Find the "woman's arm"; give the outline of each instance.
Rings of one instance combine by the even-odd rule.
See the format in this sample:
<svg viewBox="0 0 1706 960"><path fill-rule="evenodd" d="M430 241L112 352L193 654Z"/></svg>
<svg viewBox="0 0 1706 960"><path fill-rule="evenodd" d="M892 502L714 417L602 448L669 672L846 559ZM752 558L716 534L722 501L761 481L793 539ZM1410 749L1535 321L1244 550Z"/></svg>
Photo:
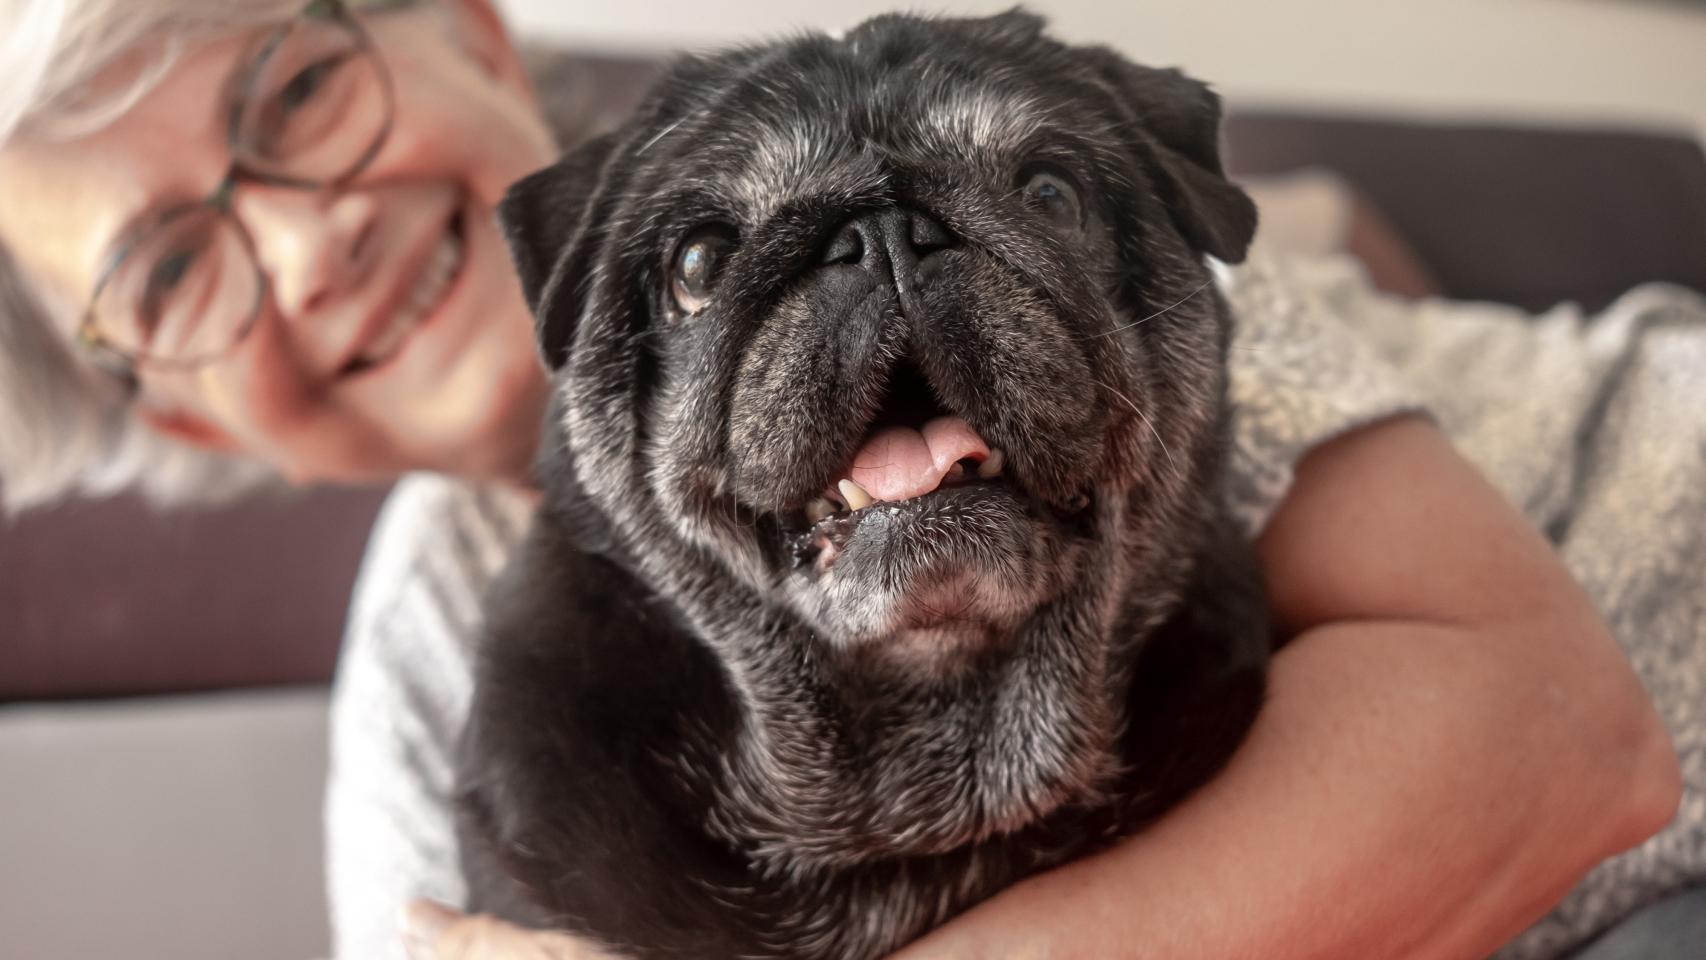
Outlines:
<svg viewBox="0 0 1706 960"><path fill-rule="evenodd" d="M451 702L458 698L439 678L456 678L457 664L446 665L432 645L414 643L412 631L350 630L341 660L331 711L332 740L325 805L327 888L333 939L333 956L339 960L385 960L399 956L398 922L405 904L412 897L428 896L461 903L464 895L456 847L452 807L451 758L457 724ZM415 617L399 610L398 619L410 623Z"/></svg>
<svg viewBox="0 0 1706 960"><path fill-rule="evenodd" d="M466 893L456 845L453 807L454 749L466 715L481 594L519 536L532 505L526 498L473 487L447 477L416 474L397 484L376 522L355 591L331 705L331 748L325 808L327 873L334 955L339 960L379 960L402 955L399 927L405 903L418 896L462 903Z"/></svg>
<svg viewBox="0 0 1706 960"><path fill-rule="evenodd" d="M1670 819L1680 796L1680 779L1667 736L1605 626L1540 536L1424 421L1402 418L1354 432L1311 452L1259 544L1277 620L1295 638L1275 657L1268 703L1228 770L1152 828L1105 853L1021 883L899 954L900 959L1028 957L1285 958L1464 958L1484 956L1544 913L1598 860L1647 838Z"/></svg>
<svg viewBox="0 0 1706 960"><path fill-rule="evenodd" d="M1536 533L1426 422L1398 418L1321 445L1300 463L1295 484L1259 542L1277 620L1293 638L1274 660L1268 704L1226 771L1153 827L1106 852L1018 884L898 954L896 960L1011 958L1325 958L1414 960L1483 957L1545 912L1598 860L1643 840L1669 820L1681 794L1675 755L1639 684L1587 599ZM440 915L431 932L449 931L440 960L497 960L528 955L492 945L528 940L520 932Z"/></svg>

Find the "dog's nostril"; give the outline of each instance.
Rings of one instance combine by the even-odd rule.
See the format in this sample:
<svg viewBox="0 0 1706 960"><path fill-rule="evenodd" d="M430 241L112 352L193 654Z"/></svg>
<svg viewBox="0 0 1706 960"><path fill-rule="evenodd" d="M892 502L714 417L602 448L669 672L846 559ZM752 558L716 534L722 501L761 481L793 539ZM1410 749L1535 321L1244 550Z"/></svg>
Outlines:
<svg viewBox="0 0 1706 960"><path fill-rule="evenodd" d="M954 246L954 238L939 221L923 213L911 213L910 241L915 254L920 258L938 250Z"/></svg>
<svg viewBox="0 0 1706 960"><path fill-rule="evenodd" d="M898 261L919 260L931 253L955 245L955 238L938 220L924 213L893 208L859 215L840 225L822 251L820 265L865 263L868 254L874 251L886 251L887 255Z"/></svg>
<svg viewBox="0 0 1706 960"><path fill-rule="evenodd" d="M837 231L823 252L821 264L825 266L838 263L858 264L864 256L865 244L860 222L856 220L846 224Z"/></svg>

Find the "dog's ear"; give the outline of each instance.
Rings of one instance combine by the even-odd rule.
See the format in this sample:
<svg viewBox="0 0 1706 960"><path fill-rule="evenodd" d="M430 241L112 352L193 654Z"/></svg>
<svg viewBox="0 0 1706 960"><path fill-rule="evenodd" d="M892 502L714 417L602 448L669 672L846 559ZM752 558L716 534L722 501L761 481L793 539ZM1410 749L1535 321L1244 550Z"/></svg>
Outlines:
<svg viewBox="0 0 1706 960"><path fill-rule="evenodd" d="M551 166L531 174L510 187L497 209L499 224L508 245L528 306L534 315L539 346L548 370L562 366L587 294L593 244L589 242L594 211L607 178L607 166L617 143L614 132L588 141Z"/></svg>
<svg viewBox="0 0 1706 960"><path fill-rule="evenodd" d="M1103 47L1081 51L1127 113L1127 119L1146 134L1159 169L1157 186L1176 226L1194 248L1229 263L1242 262L1256 230L1257 214L1252 200L1225 176L1220 159L1219 142L1221 110L1219 97L1205 85L1176 70L1142 67Z"/></svg>

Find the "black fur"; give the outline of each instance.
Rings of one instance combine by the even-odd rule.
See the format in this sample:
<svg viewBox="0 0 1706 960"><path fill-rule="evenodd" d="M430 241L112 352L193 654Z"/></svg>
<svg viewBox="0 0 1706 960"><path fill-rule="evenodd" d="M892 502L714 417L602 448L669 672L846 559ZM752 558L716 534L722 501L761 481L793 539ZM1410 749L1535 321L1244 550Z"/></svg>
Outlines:
<svg viewBox="0 0 1706 960"><path fill-rule="evenodd" d="M1017 13L978 21L878 17L838 41L814 36L682 62L627 125L516 186L501 210L557 389L538 468L547 498L526 544L494 593L461 760L462 844L476 907L579 932L636 957L876 957L1013 882L1141 827L1215 773L1243 737L1261 701L1268 635L1252 552L1223 515L1227 309L1208 282L1201 255L1240 260L1254 230L1254 209L1220 170L1215 96L1177 72L1140 68L1105 50L1069 48L1043 37L1039 19ZM1004 476L812 523L803 514L878 424L951 412L1008 457ZM732 239L704 308L685 312L669 293L677 247L705 223ZM1039 172L1072 185L1083 212L1026 194Z"/></svg>

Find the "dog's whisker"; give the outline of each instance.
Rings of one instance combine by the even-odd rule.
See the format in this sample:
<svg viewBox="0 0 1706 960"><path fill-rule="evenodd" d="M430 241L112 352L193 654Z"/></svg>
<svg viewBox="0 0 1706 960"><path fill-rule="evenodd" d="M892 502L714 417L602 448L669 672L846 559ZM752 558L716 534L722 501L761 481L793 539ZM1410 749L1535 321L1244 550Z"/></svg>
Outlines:
<svg viewBox="0 0 1706 960"><path fill-rule="evenodd" d="M680 126L688 117L684 116L667 126L651 138L636 152L636 156L644 154L653 146Z"/></svg>
<svg viewBox="0 0 1706 960"><path fill-rule="evenodd" d="M757 515L749 511L743 511L737 492L731 490L728 494L729 500L729 513L733 518L737 526L753 529L757 529L758 523ZM743 519L743 513L748 517Z"/></svg>
<svg viewBox="0 0 1706 960"><path fill-rule="evenodd" d="M1096 335L1097 338L1109 336L1132 328L1164 315L1182 305L1213 283L1212 277L1200 285L1174 303L1152 314L1134 322L1120 326Z"/></svg>
<svg viewBox="0 0 1706 960"><path fill-rule="evenodd" d="M1168 461L1171 468L1177 471L1177 464L1171 455L1170 450L1154 424L1128 396L1110 384L1097 380L1096 382L1121 400L1144 422L1161 447Z"/></svg>

